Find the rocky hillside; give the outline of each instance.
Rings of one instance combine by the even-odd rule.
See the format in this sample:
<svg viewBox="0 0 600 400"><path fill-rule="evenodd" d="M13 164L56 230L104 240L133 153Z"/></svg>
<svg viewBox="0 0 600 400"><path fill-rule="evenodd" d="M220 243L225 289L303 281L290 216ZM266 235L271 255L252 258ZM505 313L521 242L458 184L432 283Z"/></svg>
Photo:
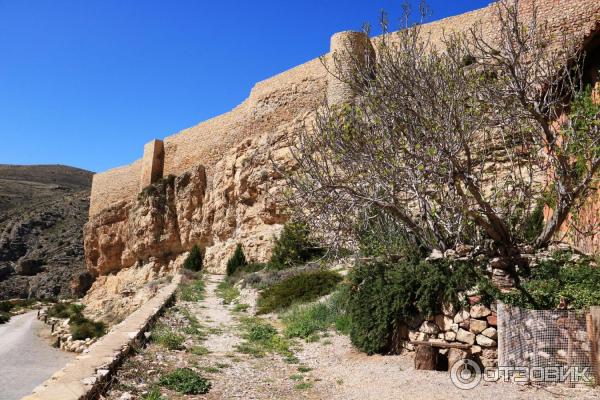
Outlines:
<svg viewBox="0 0 600 400"><path fill-rule="evenodd" d="M22 166L0 165L0 299L17 298L49 298L81 296L91 284L91 276L86 272L83 251L83 227L87 218L92 172L64 166Z"/></svg>

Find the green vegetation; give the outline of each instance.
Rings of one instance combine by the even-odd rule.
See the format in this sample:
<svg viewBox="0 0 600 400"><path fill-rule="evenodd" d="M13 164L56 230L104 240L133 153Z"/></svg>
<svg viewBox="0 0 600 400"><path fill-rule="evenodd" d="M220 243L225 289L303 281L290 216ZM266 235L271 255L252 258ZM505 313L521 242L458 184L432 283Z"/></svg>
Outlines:
<svg viewBox="0 0 600 400"><path fill-rule="evenodd" d="M286 326L284 334L288 337L298 337L308 339L319 332L324 332L334 327L340 332L348 335L350 322L346 309L347 293L347 289L345 288L335 293L325 302L303 305L296 305L283 315L282 320Z"/></svg>
<svg viewBox="0 0 600 400"><path fill-rule="evenodd" d="M0 311L0 324L3 324L9 321L11 317L11 315L10 314L6 312Z"/></svg>
<svg viewBox="0 0 600 400"><path fill-rule="evenodd" d="M165 399L161 394L159 389L157 388L152 388L147 394L142 396L142 399L145 400L163 400Z"/></svg>
<svg viewBox="0 0 600 400"><path fill-rule="evenodd" d="M233 310L236 312L244 312L248 310L249 306L249 305L244 303L240 303L235 305Z"/></svg>
<svg viewBox="0 0 600 400"><path fill-rule="evenodd" d="M106 332L106 326L103 322L91 320L83 316L83 312L84 306L82 305L71 303L56 303L48 311L48 317L69 319L69 327L74 340L83 340L89 338L94 338L103 336Z"/></svg>
<svg viewBox="0 0 600 400"><path fill-rule="evenodd" d="M529 276L523 280L520 290L507 294L495 293L497 297L506 303L526 308L541 309L554 309L558 307L562 298L572 309L586 309L593 305L600 305L600 269L595 266L590 265L590 259L578 255L579 261L570 261L573 255L569 253L558 253L549 259L532 268Z"/></svg>
<svg viewBox="0 0 600 400"><path fill-rule="evenodd" d="M227 280L224 280L218 284L216 291L217 296L223 299L224 304L231 304L235 299L239 297L240 293L238 289L233 286L234 285Z"/></svg>
<svg viewBox="0 0 600 400"><path fill-rule="evenodd" d="M94 338L103 336L106 332L106 326L103 322L90 320L84 317L72 317L69 323L70 331L72 336L74 340L84 340L88 338Z"/></svg>
<svg viewBox="0 0 600 400"><path fill-rule="evenodd" d="M227 263L226 271L228 276L233 275L239 269L248 265L246 258L243 251L242 245L238 243L235 250L233 255L230 258Z"/></svg>
<svg viewBox="0 0 600 400"><path fill-rule="evenodd" d="M296 384L294 387L294 389L299 390L306 390L312 388L312 383L308 382L301 382L303 383Z"/></svg>
<svg viewBox="0 0 600 400"><path fill-rule="evenodd" d="M398 321L409 320L416 315L433 315L440 312L441 305L446 302L459 305L458 294L474 287L480 278L478 271L471 265L464 263L456 263L452 267L446 262L418 262L402 261L397 263L389 264L379 262L360 264L356 266L351 275L351 289L347 301L348 314L351 321L349 325L350 337L356 347L368 353L383 353L389 351L392 335L396 331Z"/></svg>
<svg viewBox="0 0 600 400"><path fill-rule="evenodd" d="M197 345L197 346L192 347L190 350L191 353L195 355L201 356L209 354L210 352L207 347Z"/></svg>
<svg viewBox="0 0 600 400"><path fill-rule="evenodd" d="M200 271L203 266L203 259L201 251L198 245L196 243L192 248L183 265L185 269L193 271Z"/></svg>
<svg viewBox="0 0 600 400"><path fill-rule="evenodd" d="M272 256L268 264L270 268L279 270L291 267L308 261L323 254L323 250L310 239L310 232L308 228L305 224L298 222L287 222L280 236L275 241Z"/></svg>
<svg viewBox="0 0 600 400"><path fill-rule="evenodd" d="M179 291L179 296L181 300L185 301L196 302L200 301L204 299L205 291L205 284L203 280L199 278L190 281L186 283L181 285Z"/></svg>
<svg viewBox="0 0 600 400"><path fill-rule="evenodd" d="M305 378L300 374L294 374L292 375L291 375L289 379L296 381L301 381Z"/></svg>
<svg viewBox="0 0 600 400"><path fill-rule="evenodd" d="M157 325L152 331L151 336L151 340L169 350L176 350L181 349L183 343L185 339L183 336L170 330L167 326L163 325Z"/></svg>
<svg viewBox="0 0 600 400"><path fill-rule="evenodd" d="M258 301L258 313L267 313L288 307L294 303L299 302L309 302L317 299L332 292L342 279L340 275L332 271L321 270L304 272L277 283L263 291Z"/></svg>
<svg viewBox="0 0 600 400"><path fill-rule="evenodd" d="M162 386L174 391L184 394L189 394L194 395L207 393L211 387L211 383L190 369L186 368L179 368L174 371L161 377L158 383Z"/></svg>
<svg viewBox="0 0 600 400"><path fill-rule="evenodd" d="M69 303L57 303L48 309L48 314L47 312L48 317L53 318L61 318L63 319L70 318L81 315L84 308L84 306L79 304Z"/></svg>
<svg viewBox="0 0 600 400"><path fill-rule="evenodd" d="M287 357L293 357L293 353L290 349L290 342L281 336L273 326L267 322L257 317L249 317L241 320L244 333L242 336L246 341L237 346L237 350L242 353L251 355L258 358L262 357L269 352L275 352Z"/></svg>
<svg viewBox="0 0 600 400"><path fill-rule="evenodd" d="M297 370L302 373L306 373L312 371L312 368L311 368L307 366L301 365L299 366L298 366Z"/></svg>

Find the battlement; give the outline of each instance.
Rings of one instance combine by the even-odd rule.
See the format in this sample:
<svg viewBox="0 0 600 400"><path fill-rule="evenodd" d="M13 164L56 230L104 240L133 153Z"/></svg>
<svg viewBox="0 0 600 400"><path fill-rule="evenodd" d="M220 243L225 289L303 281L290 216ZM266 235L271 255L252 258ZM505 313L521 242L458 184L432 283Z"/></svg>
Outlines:
<svg viewBox="0 0 600 400"><path fill-rule="evenodd" d="M143 158L129 165L96 174L93 179L90 209L90 216L94 216L104 209L119 201L128 201L135 198L140 189L165 175L179 175L200 163L205 166L209 182L216 164L227 150L239 144L245 139L278 129L295 118L313 110L325 101L332 105L349 100L353 95L348 85L329 74L328 70L336 58L342 62L353 54L359 58L367 51L376 50L380 36L369 40L363 33L347 31L332 35L329 53L256 84L247 99L233 110L175 134L146 144ZM586 37L598 27L597 16L600 12L600 3L596 0L539 0L537 4L540 17L548 21L550 29L559 36L565 35ZM447 18L427 24L422 27L422 33L432 45L441 43L445 34L454 31L463 31L479 23L484 34L493 35L497 33L495 22L495 4L487 7L457 16ZM525 16L532 12L534 0L523 0L519 3Z"/></svg>

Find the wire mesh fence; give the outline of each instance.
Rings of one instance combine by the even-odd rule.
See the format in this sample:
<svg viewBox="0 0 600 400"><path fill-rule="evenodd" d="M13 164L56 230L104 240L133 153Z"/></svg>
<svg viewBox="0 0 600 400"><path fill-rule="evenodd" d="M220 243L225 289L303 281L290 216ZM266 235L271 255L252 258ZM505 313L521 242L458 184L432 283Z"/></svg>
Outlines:
<svg viewBox="0 0 600 400"><path fill-rule="evenodd" d="M498 304L499 366L526 374L525 381L533 381L540 384L551 384L568 381L572 385L590 384L592 373L592 364L590 356L591 346L586 325L586 314L580 311L568 310L530 310L503 304Z"/></svg>

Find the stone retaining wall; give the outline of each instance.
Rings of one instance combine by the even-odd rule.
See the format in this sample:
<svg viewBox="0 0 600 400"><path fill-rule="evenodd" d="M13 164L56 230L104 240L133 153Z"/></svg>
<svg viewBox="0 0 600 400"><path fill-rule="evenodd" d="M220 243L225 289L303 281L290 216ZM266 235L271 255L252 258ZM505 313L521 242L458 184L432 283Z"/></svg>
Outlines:
<svg viewBox="0 0 600 400"><path fill-rule="evenodd" d="M90 347L89 352L79 355L74 362L70 363L64 368L56 373L39 387L35 389L33 394L26 396L22 400L80 400L96 398L105 388L111 377L123 360L135 345L144 341L146 332L165 308L174 300L175 293L181 279L180 275L176 275L170 284L161 289L153 298L120 323L112 328L110 332Z"/></svg>

